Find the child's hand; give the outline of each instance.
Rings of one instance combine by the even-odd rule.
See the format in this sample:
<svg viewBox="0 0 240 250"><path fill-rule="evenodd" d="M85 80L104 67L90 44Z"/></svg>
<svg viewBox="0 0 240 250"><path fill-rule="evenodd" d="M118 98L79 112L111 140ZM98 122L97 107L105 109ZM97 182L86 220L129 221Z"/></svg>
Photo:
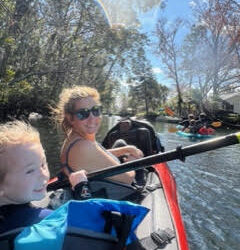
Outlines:
<svg viewBox="0 0 240 250"><path fill-rule="evenodd" d="M187 127L184 131L184 132L189 133L190 131L189 127L188 129Z"/></svg>
<svg viewBox="0 0 240 250"><path fill-rule="evenodd" d="M69 180L72 186L73 189L78 183L82 182L87 181L87 175L86 177L87 172L85 170L81 170L70 174L69 176Z"/></svg>

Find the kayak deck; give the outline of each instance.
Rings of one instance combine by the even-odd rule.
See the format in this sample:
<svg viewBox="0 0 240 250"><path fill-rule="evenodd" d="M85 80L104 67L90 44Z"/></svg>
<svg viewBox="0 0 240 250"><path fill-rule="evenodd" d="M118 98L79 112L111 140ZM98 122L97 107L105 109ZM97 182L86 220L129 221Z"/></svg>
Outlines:
<svg viewBox="0 0 240 250"><path fill-rule="evenodd" d="M153 245L150 235L158 230L165 231L165 230L170 231L175 235L172 239L167 241L161 245L161 249L172 250L187 250L188 248L186 236L177 199L176 186L174 179L166 163L155 164L151 170L147 173L146 184L140 188L140 191L130 185L106 180L98 180L89 182L93 194L105 194L99 198L104 198L116 200L127 200L144 206L148 208L149 212L137 228L135 232L139 242L147 249L156 249L147 245ZM38 201L38 205L45 207L48 202L52 205L52 200L48 198L39 203ZM65 189L68 199L72 199L69 195L69 190ZM49 196L52 196L52 192L49 192ZM62 204L58 203L57 206ZM57 194L57 200L59 197ZM63 203L67 201L66 199Z"/></svg>

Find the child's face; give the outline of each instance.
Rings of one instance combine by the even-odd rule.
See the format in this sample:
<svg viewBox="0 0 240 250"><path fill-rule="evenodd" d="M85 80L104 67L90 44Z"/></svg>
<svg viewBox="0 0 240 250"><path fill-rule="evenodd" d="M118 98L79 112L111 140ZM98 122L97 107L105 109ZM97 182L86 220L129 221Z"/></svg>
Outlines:
<svg viewBox="0 0 240 250"><path fill-rule="evenodd" d="M35 200L40 200L44 198L46 194L46 189L49 178L49 172L44 151L41 145L42 144L31 143L23 145L14 147L8 150L5 155L6 158L7 172L3 182L0 186L0 199L1 203L8 204L20 204L29 202Z"/></svg>

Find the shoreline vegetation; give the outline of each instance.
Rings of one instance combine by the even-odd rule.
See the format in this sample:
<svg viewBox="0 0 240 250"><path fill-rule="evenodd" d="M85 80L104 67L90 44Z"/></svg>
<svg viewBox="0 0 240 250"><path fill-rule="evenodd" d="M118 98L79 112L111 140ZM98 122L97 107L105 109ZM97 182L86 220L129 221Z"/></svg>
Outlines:
<svg viewBox="0 0 240 250"><path fill-rule="evenodd" d="M107 20L105 10L94 1L87 0L81 1L53 1L5 0L0 3L0 44L0 121L5 121L13 119L28 119L29 114L33 112L46 116L51 112L49 107L53 107L57 103L59 94L63 89L77 85L85 85L96 88L99 92L102 98L103 111L108 114L119 114L123 116L129 115L139 117L144 117L149 120L160 120L170 122L178 122L171 118L161 117L163 113L183 119L191 112L198 116L202 111L213 120L225 121L228 126L240 126L239 98L240 94L240 62L239 15L240 5L233 1L194 1L195 5L191 20L183 20L177 19L170 22L164 16L165 8L169 4L165 1L145 1L144 5L139 1L103 1L110 11L117 10L118 14L129 13L122 16L125 21L127 16L134 19L125 25L117 20ZM142 17L148 14L150 10L156 10L158 14L153 22L153 32L146 32L140 24ZM158 65L164 79L160 80L154 70L156 66L149 57L149 52L160 60ZM177 41L178 34L184 30L184 36L182 41Z"/></svg>
<svg viewBox="0 0 240 250"><path fill-rule="evenodd" d="M113 116L118 116L122 119L129 117L135 119L140 119L138 120L144 119L150 122L160 122L172 124L178 124L182 119L175 117L161 115L155 116L148 116L140 114L141 115L136 115L136 116L128 114L128 115L115 114L109 113L111 114L104 113L103 115L110 117ZM31 122L36 122L41 119L50 119L50 117L49 116L45 116L38 113L32 112L28 117L28 118L24 120L28 120ZM222 122L222 126L219 128L224 129L230 129L228 128L240 129L240 125L236 124L232 124L225 121L226 122Z"/></svg>

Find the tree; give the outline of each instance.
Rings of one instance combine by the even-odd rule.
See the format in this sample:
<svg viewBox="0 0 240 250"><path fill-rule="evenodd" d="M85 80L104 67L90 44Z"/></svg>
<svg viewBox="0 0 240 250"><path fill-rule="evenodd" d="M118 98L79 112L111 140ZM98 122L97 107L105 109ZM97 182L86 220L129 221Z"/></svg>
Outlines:
<svg viewBox="0 0 240 250"><path fill-rule="evenodd" d="M240 69L239 64L237 59L239 54L238 28L236 25L236 16L233 6L234 1L226 1L215 0L213 1L207 1L203 4L196 2L195 15L197 19L197 23L192 26L190 34L187 37L185 43L185 48L184 63L186 72L192 76L193 84L200 89L202 96L202 104L209 97L209 93L212 93L215 100L222 91L222 90L235 84L239 81ZM231 33L230 30L230 23L232 23L231 28Z"/></svg>
<svg viewBox="0 0 240 250"><path fill-rule="evenodd" d="M156 80L153 75L153 73L149 65L150 65L149 61L146 59L144 50L140 48L139 55L141 54L140 59L135 65L134 70L135 77L129 79L130 90L129 93L129 105L136 113L140 110L144 110L147 116L150 111L157 111L161 105L166 99L168 92L167 87L160 85Z"/></svg>
<svg viewBox="0 0 240 250"><path fill-rule="evenodd" d="M21 85L20 82L25 81L31 86L31 92L22 101L22 110L18 106L19 113L36 112L48 113L48 106L55 102L62 88L78 84L82 84L95 87L107 98L103 99L103 103L108 110L114 97L114 92L118 87L118 82L123 78L127 78L132 76L132 69L139 57L138 50L144 46L146 39L135 27L128 29L120 26L110 27L106 20L106 16L102 8L93 1L89 0L84 1L80 0L45 0L41 1L33 0L15 0L13 1L1 1L0 7L4 14L0 13L0 22L1 26L0 35L0 41L2 45L0 51L0 77L2 88L11 90L12 87L16 88ZM5 97L0 100L0 107L2 104L5 110L7 106L12 107L11 100ZM8 77L8 71L13 72L12 77ZM27 105L32 102L27 111L24 101Z"/></svg>
<svg viewBox="0 0 240 250"><path fill-rule="evenodd" d="M175 84L178 97L178 112L181 117L182 111L182 104L183 102L181 90L181 83L182 79L181 74L181 46L177 44L176 39L177 34L184 22L180 19L177 19L172 25L168 25L166 18L160 17L157 23L156 27L155 34L158 40L156 44L156 48L155 51L159 56L164 67L166 73L169 78L173 80L174 84Z"/></svg>

